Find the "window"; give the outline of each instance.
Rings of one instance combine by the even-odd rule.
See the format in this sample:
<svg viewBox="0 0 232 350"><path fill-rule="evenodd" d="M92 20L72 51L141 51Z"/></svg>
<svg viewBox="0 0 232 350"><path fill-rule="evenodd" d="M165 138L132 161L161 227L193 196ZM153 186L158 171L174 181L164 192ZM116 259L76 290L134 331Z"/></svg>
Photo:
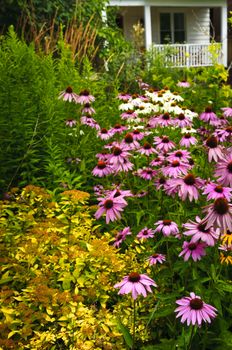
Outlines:
<svg viewBox="0 0 232 350"><path fill-rule="evenodd" d="M160 40L161 44L176 43L183 43L185 40L185 22L184 13L160 13Z"/></svg>

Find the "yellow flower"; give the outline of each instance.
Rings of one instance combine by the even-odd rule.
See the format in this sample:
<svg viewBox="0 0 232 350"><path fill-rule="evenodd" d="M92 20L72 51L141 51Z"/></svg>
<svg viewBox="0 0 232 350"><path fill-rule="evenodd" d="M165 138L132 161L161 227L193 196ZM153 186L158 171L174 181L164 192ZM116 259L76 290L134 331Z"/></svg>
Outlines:
<svg viewBox="0 0 232 350"><path fill-rule="evenodd" d="M223 244L232 245L232 232L228 230L222 235L221 239Z"/></svg>
<svg viewBox="0 0 232 350"><path fill-rule="evenodd" d="M229 255L227 256L222 253L220 253L220 262L223 264L224 263L228 264L226 265L232 264L232 256Z"/></svg>

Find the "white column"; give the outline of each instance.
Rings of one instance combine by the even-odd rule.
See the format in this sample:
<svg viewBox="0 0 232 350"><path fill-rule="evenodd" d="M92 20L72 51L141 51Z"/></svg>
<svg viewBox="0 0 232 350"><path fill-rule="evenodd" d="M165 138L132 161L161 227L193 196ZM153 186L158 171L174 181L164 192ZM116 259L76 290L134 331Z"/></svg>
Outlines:
<svg viewBox="0 0 232 350"><path fill-rule="evenodd" d="M150 48L152 44L152 34L151 17L151 6L147 5L145 5L144 8L144 12L145 30L145 44L146 50L150 49Z"/></svg>
<svg viewBox="0 0 232 350"><path fill-rule="evenodd" d="M227 16L227 6L223 6L222 8L221 6L221 33L222 51L222 64L225 66L227 66L228 47L227 37L228 35Z"/></svg>

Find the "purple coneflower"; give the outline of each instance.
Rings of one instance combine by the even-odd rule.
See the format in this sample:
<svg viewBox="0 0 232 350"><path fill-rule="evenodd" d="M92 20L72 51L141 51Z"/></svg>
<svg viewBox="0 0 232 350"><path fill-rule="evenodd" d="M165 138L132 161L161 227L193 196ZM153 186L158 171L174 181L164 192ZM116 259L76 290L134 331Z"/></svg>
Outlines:
<svg viewBox="0 0 232 350"><path fill-rule="evenodd" d="M119 231L116 236L113 245L114 246L118 248L119 248L120 244L127 238L125 237L132 234L130 227L125 227L124 229Z"/></svg>
<svg viewBox="0 0 232 350"><path fill-rule="evenodd" d="M162 232L164 236L171 236L169 235L177 236L179 234L179 230L177 224L174 222L170 220L161 220L153 224L157 226L154 232Z"/></svg>
<svg viewBox="0 0 232 350"><path fill-rule="evenodd" d="M107 192L109 195L110 196L115 197L113 198L120 196L124 198L125 197L133 197L133 195L131 191L129 190L122 190L118 185L115 189L111 190L107 190L106 194Z"/></svg>
<svg viewBox="0 0 232 350"><path fill-rule="evenodd" d="M77 122L75 119L68 119L65 121L65 125L69 127L71 127L71 128L76 126Z"/></svg>
<svg viewBox="0 0 232 350"><path fill-rule="evenodd" d="M149 287L152 286L157 287L157 285L151 278L144 274L140 274L136 272L132 272L127 276L125 276L121 282L116 284L113 288L120 288L118 294L127 294L132 293L132 297L134 300L141 294L145 297L147 296L147 292L152 292L151 288Z"/></svg>
<svg viewBox="0 0 232 350"><path fill-rule="evenodd" d="M68 86L65 90L60 93L58 98L61 99L62 97L63 101L73 102L77 103L77 99L78 95L75 93L73 91L72 87Z"/></svg>
<svg viewBox="0 0 232 350"><path fill-rule="evenodd" d="M115 146L112 148L112 152L109 158L109 163L117 167L119 165L124 163L131 154L125 150L125 148L119 146Z"/></svg>
<svg viewBox="0 0 232 350"><path fill-rule="evenodd" d="M188 162L188 161L191 157L190 152L186 150L182 149L180 149L169 153L167 157L167 160L171 161L175 161L175 160L177 161Z"/></svg>
<svg viewBox="0 0 232 350"><path fill-rule="evenodd" d="M95 101L95 97L90 94L89 90L85 89L86 90L82 90L79 94L76 99L76 102L82 104L89 104L94 101Z"/></svg>
<svg viewBox="0 0 232 350"><path fill-rule="evenodd" d="M153 238L154 236L155 231L151 229L149 229L146 227L140 231L137 235L138 240L139 239L142 239Z"/></svg>
<svg viewBox="0 0 232 350"><path fill-rule="evenodd" d="M146 180L151 180L157 175L157 171L152 169L152 168L147 167L147 168L140 169L139 168L135 174L142 178Z"/></svg>
<svg viewBox="0 0 232 350"><path fill-rule="evenodd" d="M145 142L143 146L137 150L140 153L144 155L149 156L154 153L156 153L156 151L152 146L150 143L146 142Z"/></svg>
<svg viewBox="0 0 232 350"><path fill-rule="evenodd" d="M123 120L129 119L133 118L131 119L134 119L138 117L137 113L133 110L128 110L124 112L120 115Z"/></svg>
<svg viewBox="0 0 232 350"><path fill-rule="evenodd" d="M216 170L214 174L219 179L217 180L221 185L225 186L229 186L232 187L232 152L231 154L225 155L223 159L220 159L218 163L216 165Z"/></svg>
<svg viewBox="0 0 232 350"><path fill-rule="evenodd" d="M161 169L162 172L164 176L173 177L171 178L176 178L181 175L186 175L190 167L189 164L187 164L178 160L174 160L174 161L169 162L169 164Z"/></svg>
<svg viewBox="0 0 232 350"><path fill-rule="evenodd" d="M201 260L202 256L205 256L206 254L205 249L207 246L207 244L202 242L194 242L191 240L190 242L184 241L182 248L183 248L182 252L178 255L180 256L184 256L184 261L188 261L190 257L196 262L197 260Z"/></svg>
<svg viewBox="0 0 232 350"><path fill-rule="evenodd" d="M92 173L94 176L103 177L108 175L112 173L113 172L112 167L113 166L111 166L104 161L100 160L99 162L98 160L97 166L93 169Z"/></svg>
<svg viewBox="0 0 232 350"><path fill-rule="evenodd" d="M210 305L202 301L202 299L198 296L194 294L196 293L191 292L189 297L183 297L183 298L176 301L176 302L179 306L175 309L175 312L177 312L176 318L181 317L181 323L187 322L188 327L190 324L199 326L200 327L202 323L202 321L206 322L211 323L211 320L215 318L217 315L216 316L217 309Z"/></svg>
<svg viewBox="0 0 232 350"><path fill-rule="evenodd" d="M159 116L158 117L156 120L157 121L157 125L162 126L160 127L165 127L172 126L173 124L173 120L168 112L165 113Z"/></svg>
<svg viewBox="0 0 232 350"><path fill-rule="evenodd" d="M139 141L143 139L145 135L145 133L140 131L141 130L136 129L132 131L133 137L134 139Z"/></svg>
<svg viewBox="0 0 232 350"><path fill-rule="evenodd" d="M181 87L188 88L190 87L190 83L184 80L183 81L179 81L177 84L177 86Z"/></svg>
<svg viewBox="0 0 232 350"><path fill-rule="evenodd" d="M169 136L164 136L160 137L154 137L154 143L159 151L167 152L174 148L175 146L175 144L167 137Z"/></svg>
<svg viewBox="0 0 232 350"><path fill-rule="evenodd" d="M86 114L91 115L96 113L93 107L91 107L90 103L86 103L84 106L84 107L81 112L83 116L84 115Z"/></svg>
<svg viewBox="0 0 232 350"><path fill-rule="evenodd" d="M190 202L194 200L197 201L199 197L199 195L198 188L202 188L204 184L204 180L200 179L199 177L195 177L192 173L188 174L182 178L174 179L170 180L170 186L178 187L178 194L182 201L185 201L187 197L189 198ZM172 180L172 185L171 183Z"/></svg>
<svg viewBox="0 0 232 350"><path fill-rule="evenodd" d="M113 135L117 133L121 134L123 131L127 130L127 127L120 124L115 124L115 125L114 127L110 129L110 133Z"/></svg>
<svg viewBox="0 0 232 350"><path fill-rule="evenodd" d="M180 142L179 142L182 147L186 147L187 148L191 147L191 145L195 145L197 143L197 139L189 133L187 133L181 138Z"/></svg>
<svg viewBox="0 0 232 350"><path fill-rule="evenodd" d="M232 205L228 202L226 198L221 197L216 199L213 204L211 204L205 207L203 211L207 213L206 217L202 220L206 223L206 229L212 226L220 228L223 231L230 230L231 232L232 228Z"/></svg>
<svg viewBox="0 0 232 350"><path fill-rule="evenodd" d="M190 127L192 126L192 121L182 113L180 113L173 121L173 125L177 126L181 128Z"/></svg>
<svg viewBox="0 0 232 350"><path fill-rule="evenodd" d="M213 112L211 107L209 105L207 108L206 106L205 112L201 113L199 117L202 121L209 123L211 123L217 121L218 119L215 113Z"/></svg>
<svg viewBox="0 0 232 350"><path fill-rule="evenodd" d="M206 223L201 220L200 217L196 216L195 220L197 221L195 222L191 220L183 225L183 227L188 230L183 232L183 234L187 236L192 236L191 243L196 243L200 240L205 243L209 246L214 246L218 239L220 234L220 230L218 229L215 230L212 226L206 229Z"/></svg>
<svg viewBox="0 0 232 350"><path fill-rule="evenodd" d="M228 107L223 107L225 108L221 108L221 109L223 112L224 117L228 118L226 117L232 117L232 108Z"/></svg>
<svg viewBox="0 0 232 350"><path fill-rule="evenodd" d="M100 130L100 126L99 125L96 121L95 119L90 116L83 116L80 118L81 124L86 125L92 128L95 128L96 130Z"/></svg>
<svg viewBox="0 0 232 350"><path fill-rule="evenodd" d="M106 221L107 225L110 221L114 221L121 218L121 213L119 212L123 211L124 207L127 206L127 202L125 201L123 197L119 196L120 197L115 197L99 198L98 200L100 201L98 205L100 207L95 214L95 218L98 219L104 214L106 214Z"/></svg>
<svg viewBox="0 0 232 350"><path fill-rule="evenodd" d="M214 133L214 135L218 138L220 142L230 141L232 134L232 126L228 126L228 127L221 129L216 129Z"/></svg>
<svg viewBox="0 0 232 350"><path fill-rule="evenodd" d="M160 156L157 157L150 162L150 165L154 167L157 166L161 166L163 163L165 158L164 157L160 155Z"/></svg>
<svg viewBox="0 0 232 350"><path fill-rule="evenodd" d="M119 100L127 102L125 101L128 101L131 97L131 95L127 93L119 93L117 97Z"/></svg>
<svg viewBox="0 0 232 350"><path fill-rule="evenodd" d="M230 201L232 197L232 188L228 187L223 187L220 185L210 182L205 187L203 192L202 193L203 195L207 195L207 201L212 200L223 197Z"/></svg>
<svg viewBox="0 0 232 350"><path fill-rule="evenodd" d="M109 130L105 129L107 128L104 128L100 129L97 133L97 137L98 137L103 140L107 140L112 137L112 135Z"/></svg>
<svg viewBox="0 0 232 350"><path fill-rule="evenodd" d="M216 137L215 136L211 136L207 138L207 139L204 143L205 145L208 149L208 160L210 163L213 159L216 163L219 159L222 159L223 158L223 154L222 152L223 148L219 145L218 146L218 141Z"/></svg>
<svg viewBox="0 0 232 350"><path fill-rule="evenodd" d="M152 255L147 259L149 263L149 265L154 265L158 263L162 264L165 260L166 262L166 258L165 255L161 254L154 254Z"/></svg>
<svg viewBox="0 0 232 350"><path fill-rule="evenodd" d="M133 134L131 133L127 133L124 137L123 142L122 140L121 145L129 150L134 150L139 148L140 146L140 145L134 138Z"/></svg>

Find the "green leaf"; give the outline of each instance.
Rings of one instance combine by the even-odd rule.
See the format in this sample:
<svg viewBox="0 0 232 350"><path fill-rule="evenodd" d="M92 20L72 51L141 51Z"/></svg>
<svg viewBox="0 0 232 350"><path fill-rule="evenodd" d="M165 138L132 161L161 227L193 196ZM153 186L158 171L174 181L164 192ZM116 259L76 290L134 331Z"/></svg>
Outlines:
<svg viewBox="0 0 232 350"><path fill-rule="evenodd" d="M218 287L216 287L220 290L221 289L224 291L232 293L232 283L227 283L223 281L220 280L218 284Z"/></svg>
<svg viewBox="0 0 232 350"><path fill-rule="evenodd" d="M128 328L125 326L123 324L120 319L118 319L118 323L117 324L119 329L123 335L125 341L127 345L131 348L132 348L133 342L133 340Z"/></svg>

